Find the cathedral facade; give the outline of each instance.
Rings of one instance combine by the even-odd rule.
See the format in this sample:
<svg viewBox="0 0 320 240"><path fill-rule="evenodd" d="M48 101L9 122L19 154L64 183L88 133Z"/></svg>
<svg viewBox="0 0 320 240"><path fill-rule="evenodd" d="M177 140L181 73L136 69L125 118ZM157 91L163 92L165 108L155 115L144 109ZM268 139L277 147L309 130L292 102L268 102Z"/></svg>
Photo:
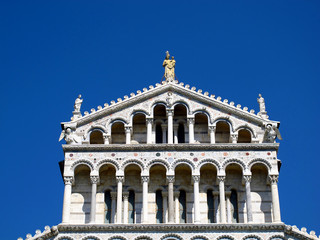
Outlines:
<svg viewBox="0 0 320 240"><path fill-rule="evenodd" d="M29 235L27 239L82 240L207 240L253 240L318 239L314 232L308 233L303 229L299 230L294 226L289 226L281 221L278 187L278 180L281 163L277 156L279 145L275 138L281 139L279 131L279 122L270 120L266 111L264 100L260 94L258 101L260 110L257 114L252 110L208 93L177 81L174 74L175 61L168 53L164 61L165 75L162 82L118 99L83 114L79 111L82 103L81 94L75 101L73 116L71 121L61 123L62 129L61 139L67 141L63 146L65 158L61 165L65 186L63 204L62 223L51 228L47 227L44 232L39 232L34 236Z"/></svg>

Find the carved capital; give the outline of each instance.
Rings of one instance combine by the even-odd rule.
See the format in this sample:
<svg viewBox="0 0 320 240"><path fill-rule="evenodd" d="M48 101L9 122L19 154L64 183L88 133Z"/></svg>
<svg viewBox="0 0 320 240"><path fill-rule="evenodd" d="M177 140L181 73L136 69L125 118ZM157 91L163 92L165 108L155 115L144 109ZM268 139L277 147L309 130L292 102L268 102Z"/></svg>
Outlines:
<svg viewBox="0 0 320 240"><path fill-rule="evenodd" d="M173 114L174 110L172 109L168 109L166 110L167 112L167 116L173 116Z"/></svg>
<svg viewBox="0 0 320 240"><path fill-rule="evenodd" d="M122 182L120 183L124 183L124 176L116 176L116 179L117 183Z"/></svg>
<svg viewBox="0 0 320 240"><path fill-rule="evenodd" d="M177 198L179 198L180 194L180 191L175 191L174 193L174 197Z"/></svg>
<svg viewBox="0 0 320 240"><path fill-rule="evenodd" d="M97 184L99 181L99 176L90 176L91 184Z"/></svg>
<svg viewBox="0 0 320 240"><path fill-rule="evenodd" d="M129 196L129 192L123 192L123 199L124 201L128 201Z"/></svg>
<svg viewBox="0 0 320 240"><path fill-rule="evenodd" d="M252 179L251 175L244 175L243 178L245 182L249 182L250 184L251 181L251 177Z"/></svg>
<svg viewBox="0 0 320 240"><path fill-rule="evenodd" d="M149 182L149 176L142 176L141 179L142 182Z"/></svg>
<svg viewBox="0 0 320 240"><path fill-rule="evenodd" d="M269 175L269 179L272 185L273 184L277 184L278 182L278 177L280 176L276 175Z"/></svg>
<svg viewBox="0 0 320 240"><path fill-rule="evenodd" d="M215 132L216 128L216 126L210 126L208 127L209 131L210 132Z"/></svg>
<svg viewBox="0 0 320 240"><path fill-rule="evenodd" d="M168 183L174 183L175 179L175 177L173 176L167 176L167 179Z"/></svg>
<svg viewBox="0 0 320 240"><path fill-rule="evenodd" d="M232 141L232 143L236 143L238 139L238 134L231 134L230 137Z"/></svg>
<svg viewBox="0 0 320 240"><path fill-rule="evenodd" d="M189 125L192 124L194 124L195 120L194 118L188 118L187 121Z"/></svg>
<svg viewBox="0 0 320 240"><path fill-rule="evenodd" d="M193 175L192 178L194 183L198 182L199 184L200 179L200 175Z"/></svg>
<svg viewBox="0 0 320 240"><path fill-rule="evenodd" d="M117 192L111 192L110 195L111 195L111 199L114 200L117 198Z"/></svg>
<svg viewBox="0 0 320 240"><path fill-rule="evenodd" d="M152 124L153 122L153 118L146 118L146 123L148 124Z"/></svg>
<svg viewBox="0 0 320 240"><path fill-rule="evenodd" d="M127 133L131 133L132 129L132 127L130 126L125 126L125 132Z"/></svg>
<svg viewBox="0 0 320 240"><path fill-rule="evenodd" d="M66 176L65 175L64 180L65 185L71 185L72 184L74 179L73 178L72 176Z"/></svg>
<svg viewBox="0 0 320 240"><path fill-rule="evenodd" d="M162 191L162 197L164 198L168 197L168 192L166 192Z"/></svg>
<svg viewBox="0 0 320 240"><path fill-rule="evenodd" d="M218 181L220 182L224 182L226 178L225 176L217 176Z"/></svg>

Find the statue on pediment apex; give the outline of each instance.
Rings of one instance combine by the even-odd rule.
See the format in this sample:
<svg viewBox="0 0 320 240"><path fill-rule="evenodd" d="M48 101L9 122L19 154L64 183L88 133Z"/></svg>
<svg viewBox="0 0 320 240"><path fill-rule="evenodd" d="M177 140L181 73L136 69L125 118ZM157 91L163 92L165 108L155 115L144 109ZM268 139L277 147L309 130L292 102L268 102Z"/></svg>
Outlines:
<svg viewBox="0 0 320 240"><path fill-rule="evenodd" d="M175 62L173 55L170 60L170 55L168 51L166 53L166 57L163 63L163 67L165 68L165 73L164 75L167 81L174 81L175 77L175 66L176 60Z"/></svg>

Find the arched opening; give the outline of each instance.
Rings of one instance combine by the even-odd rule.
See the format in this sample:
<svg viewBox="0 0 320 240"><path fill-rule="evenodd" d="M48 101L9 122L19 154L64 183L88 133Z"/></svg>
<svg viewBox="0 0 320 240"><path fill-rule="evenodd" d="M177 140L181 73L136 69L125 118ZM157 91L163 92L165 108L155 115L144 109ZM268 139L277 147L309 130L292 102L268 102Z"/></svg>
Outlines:
<svg viewBox="0 0 320 240"><path fill-rule="evenodd" d="M226 169L226 180L225 184L226 186L230 186L229 189L228 194L226 194L227 208L227 222L230 223L234 223L245 222L244 217L244 205L240 205L239 202L244 202L245 200L245 194L241 195L243 197L240 199L237 192L245 192L244 186L242 184L242 169L239 164L233 163L229 165L228 165ZM242 219L240 219L240 214L242 217Z"/></svg>
<svg viewBox="0 0 320 240"><path fill-rule="evenodd" d="M85 165L78 165L74 171L75 180L74 185L72 188L71 200L70 217L70 223L75 224L80 224L89 223L90 216L91 195L87 193L91 193L90 171L91 171L89 167Z"/></svg>
<svg viewBox="0 0 320 240"><path fill-rule="evenodd" d="M167 211L168 211L167 207L168 205L167 192L161 191L158 186L165 186L166 184L166 168L162 165L158 164L154 164L150 169L149 192L149 193L148 197L153 200L149 203L151 209L155 209L151 213L149 210L149 220L153 223L163 223L167 222L168 215Z"/></svg>
<svg viewBox="0 0 320 240"><path fill-rule="evenodd" d="M230 128L228 123L224 121L220 121L216 123L215 140L216 143L229 143L230 141Z"/></svg>
<svg viewBox="0 0 320 240"><path fill-rule="evenodd" d="M107 223L111 223L112 217L111 218L112 214L112 205L111 192L109 191L105 191L104 200L105 198L104 204L105 202L105 210L104 214L105 218L104 216L105 221L103 222Z"/></svg>
<svg viewBox="0 0 320 240"><path fill-rule="evenodd" d="M156 137L156 143L163 143L163 133L161 123L157 123L156 125L156 129L155 133Z"/></svg>
<svg viewBox="0 0 320 240"><path fill-rule="evenodd" d="M200 143L210 143L210 139L208 133L208 116L202 113L197 113L195 116L194 135L195 141L199 142Z"/></svg>
<svg viewBox="0 0 320 240"><path fill-rule="evenodd" d="M95 130L91 132L90 137L90 144L104 144L104 142L103 133L99 130Z"/></svg>
<svg viewBox="0 0 320 240"><path fill-rule="evenodd" d="M231 207L231 219L232 223L239 223L239 219L238 206L238 198L237 191L233 189L232 188L230 197Z"/></svg>
<svg viewBox="0 0 320 240"><path fill-rule="evenodd" d="M114 144L125 144L126 142L125 132L124 128L124 124L121 122L116 122L112 125L111 132L111 143Z"/></svg>
<svg viewBox="0 0 320 240"><path fill-rule="evenodd" d="M180 123L179 122L178 129L178 143L183 143L187 142L185 140L185 127L184 125L186 124Z"/></svg>
<svg viewBox="0 0 320 240"><path fill-rule="evenodd" d="M270 193L270 186L266 183L268 183L268 168L264 164L260 163L255 163L251 168L251 174L252 172L251 181L251 193L252 203L253 221L259 223L268 223L272 222L272 197Z"/></svg>
<svg viewBox="0 0 320 240"><path fill-rule="evenodd" d="M207 163L200 167L200 194L206 194L207 198L206 197L207 203L206 201L207 213L207 222L210 223L216 223L217 221L218 207L219 194L214 195L213 192L212 185L215 181L216 183L217 170L216 168L213 164Z"/></svg>
<svg viewBox="0 0 320 240"><path fill-rule="evenodd" d="M161 190L157 190L156 193L156 223L161 223L165 222L163 220L163 199L162 192Z"/></svg>
<svg viewBox="0 0 320 240"><path fill-rule="evenodd" d="M207 192L207 202L208 214L207 212L208 223L214 223L215 221L215 215L214 200L214 196L211 189L208 189Z"/></svg>
<svg viewBox="0 0 320 240"><path fill-rule="evenodd" d="M137 114L133 116L133 132L132 139L138 143L146 143L147 141L147 132L146 121L146 117L144 114L140 113Z"/></svg>
<svg viewBox="0 0 320 240"><path fill-rule="evenodd" d="M137 205L134 203L138 202L142 203L142 194L136 194L134 193L141 192L142 192L141 178L141 170L139 166L135 164L129 164L129 165L125 167L125 176L124 189L125 189L129 190L128 203L128 209L124 209L124 211L128 211L128 219L124 219L124 223L128 222L129 223L141 223L141 218L142 206L141 204Z"/></svg>
<svg viewBox="0 0 320 240"><path fill-rule="evenodd" d="M186 199L188 198L193 199L193 187L191 179L191 169L188 165L183 163L184 164L179 164L175 169L175 185L180 187L181 191L179 191L179 196L176 196L176 202L178 199L179 209L178 216L175 217L178 219L177 223L185 223L192 222L192 218L193 216L192 212L188 212L187 209L193 209L193 201L189 201L191 202L189 204Z"/></svg>
<svg viewBox="0 0 320 240"><path fill-rule="evenodd" d="M174 120L173 118L174 124L174 143L185 143L185 138L186 140L185 133L185 127L184 127L187 121L187 107L182 104L176 104L174 108Z"/></svg>
<svg viewBox="0 0 320 240"><path fill-rule="evenodd" d="M186 197L186 191L184 190L180 190L179 195L179 213L180 223L186 223L187 221L187 214Z"/></svg>
<svg viewBox="0 0 320 240"><path fill-rule="evenodd" d="M238 141L236 142L241 143L251 143L251 135L250 131L249 131L245 129L241 129L240 131L239 129L238 136Z"/></svg>
<svg viewBox="0 0 320 240"><path fill-rule="evenodd" d="M135 192L132 190L129 191L128 204L128 223L135 223Z"/></svg>
<svg viewBox="0 0 320 240"><path fill-rule="evenodd" d="M155 142L158 143L166 143L167 141L167 136L166 130L162 128L162 123L166 122L166 108L164 105L160 104L159 104L155 106L153 111L154 117L154 121L156 124L154 132L155 132Z"/></svg>
<svg viewBox="0 0 320 240"><path fill-rule="evenodd" d="M117 185L115 176L116 174L116 170L114 166L110 164L103 164L105 165L101 166L99 170L100 182L97 189L97 199L101 199L101 200L104 204L104 215L97 214L96 219L97 223L115 223L116 207L116 199L112 198L112 194L116 194L116 189L113 187ZM104 216L103 218L102 220L102 216ZM110 191L113 190L114 192Z"/></svg>

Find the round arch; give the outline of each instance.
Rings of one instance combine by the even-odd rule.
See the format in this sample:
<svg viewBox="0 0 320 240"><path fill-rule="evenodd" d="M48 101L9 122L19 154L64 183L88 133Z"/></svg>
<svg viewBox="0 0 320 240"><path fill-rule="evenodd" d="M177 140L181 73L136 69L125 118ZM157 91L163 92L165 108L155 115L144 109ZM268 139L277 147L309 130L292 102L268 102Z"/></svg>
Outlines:
<svg viewBox="0 0 320 240"><path fill-rule="evenodd" d="M262 238L260 236L252 234L253 235L248 235L242 238L242 240L262 240Z"/></svg>
<svg viewBox="0 0 320 240"><path fill-rule="evenodd" d="M220 164L217 160L213 159L204 159L200 160L196 167L196 169L200 171L201 167L207 164L209 164L215 166L215 167L217 171L218 172L221 168Z"/></svg>
<svg viewBox="0 0 320 240"><path fill-rule="evenodd" d="M225 171L228 165L233 164L239 165L241 167L242 171L243 175L244 174L246 169L246 166L241 160L233 158L231 159L229 159L223 162L222 169Z"/></svg>
<svg viewBox="0 0 320 240"><path fill-rule="evenodd" d="M161 237L160 240L172 240L170 239L178 240L182 240L184 239L180 236L176 234L171 234L173 233L169 234L171 233L167 234Z"/></svg>
<svg viewBox="0 0 320 240"><path fill-rule="evenodd" d="M124 172L125 170L125 168L129 165L134 164L132 165L136 165L140 168L141 172L144 170L144 165L140 160L134 159L129 159L127 160L126 160L122 163L121 168Z"/></svg>
<svg viewBox="0 0 320 240"><path fill-rule="evenodd" d="M69 236L60 236L56 239L54 240L73 240L75 239Z"/></svg>
<svg viewBox="0 0 320 240"><path fill-rule="evenodd" d="M154 108L158 105L162 105L166 108L168 107L166 103L163 101L156 100L151 104L150 113L150 117L154 118Z"/></svg>
<svg viewBox="0 0 320 240"><path fill-rule="evenodd" d="M193 236L190 240L209 240L209 238L205 236L201 235L195 235L197 236Z"/></svg>
<svg viewBox="0 0 320 240"><path fill-rule="evenodd" d="M177 101L172 104L172 108L176 107L175 106L180 104L185 106L187 110L187 116L190 112L190 107L188 103L186 101L182 100L179 100Z"/></svg>
<svg viewBox="0 0 320 240"><path fill-rule="evenodd" d="M87 236L86 236L80 240L91 240L92 239L96 240L100 240L102 239L95 236L91 235Z"/></svg>
<svg viewBox="0 0 320 240"><path fill-rule="evenodd" d="M195 118L196 113L197 114L203 114L207 116L208 121L208 125L211 125L212 121L212 117L210 113L206 110L202 109L198 109L194 111L192 112L194 113L192 113Z"/></svg>
<svg viewBox="0 0 320 240"><path fill-rule="evenodd" d="M125 127L127 124L128 126L128 123L126 119L121 117L118 117L114 119L109 122L108 126L108 130L110 133L111 134L112 125L115 123L123 123Z"/></svg>
<svg viewBox="0 0 320 240"><path fill-rule="evenodd" d="M84 135L85 139L90 139L90 136L92 132L96 130L106 134L107 132L107 128L101 125L92 125L87 129L85 130Z"/></svg>
<svg viewBox="0 0 320 240"><path fill-rule="evenodd" d="M174 161L172 165L172 170L174 171L177 166L180 165L185 164L189 166L191 170L192 173L195 169L195 166L193 162L187 159L179 159L175 161Z"/></svg>
<svg viewBox="0 0 320 240"><path fill-rule="evenodd" d="M142 109L134 109L130 114L129 120L130 118L129 124L131 125L133 124L133 120L134 116L138 114L142 114L146 116L145 117L151 116L150 115L146 110Z"/></svg>
<svg viewBox="0 0 320 240"><path fill-rule="evenodd" d="M94 166L90 161L82 159L83 160L78 160L73 163L70 168L70 169L72 172L73 174L74 172L74 171L77 167L81 165L85 165L89 167L90 168L90 172L92 172L94 170Z"/></svg>
<svg viewBox="0 0 320 240"><path fill-rule="evenodd" d="M254 165L258 164L262 164L263 165L267 168L268 172L268 174L270 174L272 167L272 165L266 160L261 158L257 158L252 160L246 165L249 167L247 167L250 172L251 170L251 169Z"/></svg>
<svg viewBox="0 0 320 240"><path fill-rule="evenodd" d="M166 161L162 159L155 159L149 162L148 163L146 166L146 168L149 172L151 168L151 167L158 164L164 166L166 170L166 173L167 175L170 168L170 166L167 161Z"/></svg>
<svg viewBox="0 0 320 240"><path fill-rule="evenodd" d="M229 235L222 235L218 237L217 240L235 240L235 238Z"/></svg>
<svg viewBox="0 0 320 240"><path fill-rule="evenodd" d="M247 130L251 133L251 137L254 138L256 138L256 134L254 130L250 127L247 125L240 125L242 126L238 126L235 130L235 132L238 132L243 129L246 130Z"/></svg>
<svg viewBox="0 0 320 240"><path fill-rule="evenodd" d="M141 235L143 236L139 236L134 239L135 240L154 240L152 238L146 235Z"/></svg>
<svg viewBox="0 0 320 240"><path fill-rule="evenodd" d="M229 125L230 129L230 133L234 132L234 130L233 126L235 126L235 123L230 118L226 117L218 117L212 121L212 124L215 125L220 121L224 121L225 122Z"/></svg>
<svg viewBox="0 0 320 240"><path fill-rule="evenodd" d="M281 235L274 235L270 237L269 236L268 240L285 240L285 237Z"/></svg>
<svg viewBox="0 0 320 240"><path fill-rule="evenodd" d="M116 170L117 172L120 168L120 167L117 161L110 159L104 159L102 160L101 160L97 163L96 168L96 169L99 173L100 168L104 165L105 165L109 164L113 166Z"/></svg>
<svg viewBox="0 0 320 240"><path fill-rule="evenodd" d="M107 239L109 240L126 240L128 239L122 236L116 235L117 236L113 236L109 238Z"/></svg>

